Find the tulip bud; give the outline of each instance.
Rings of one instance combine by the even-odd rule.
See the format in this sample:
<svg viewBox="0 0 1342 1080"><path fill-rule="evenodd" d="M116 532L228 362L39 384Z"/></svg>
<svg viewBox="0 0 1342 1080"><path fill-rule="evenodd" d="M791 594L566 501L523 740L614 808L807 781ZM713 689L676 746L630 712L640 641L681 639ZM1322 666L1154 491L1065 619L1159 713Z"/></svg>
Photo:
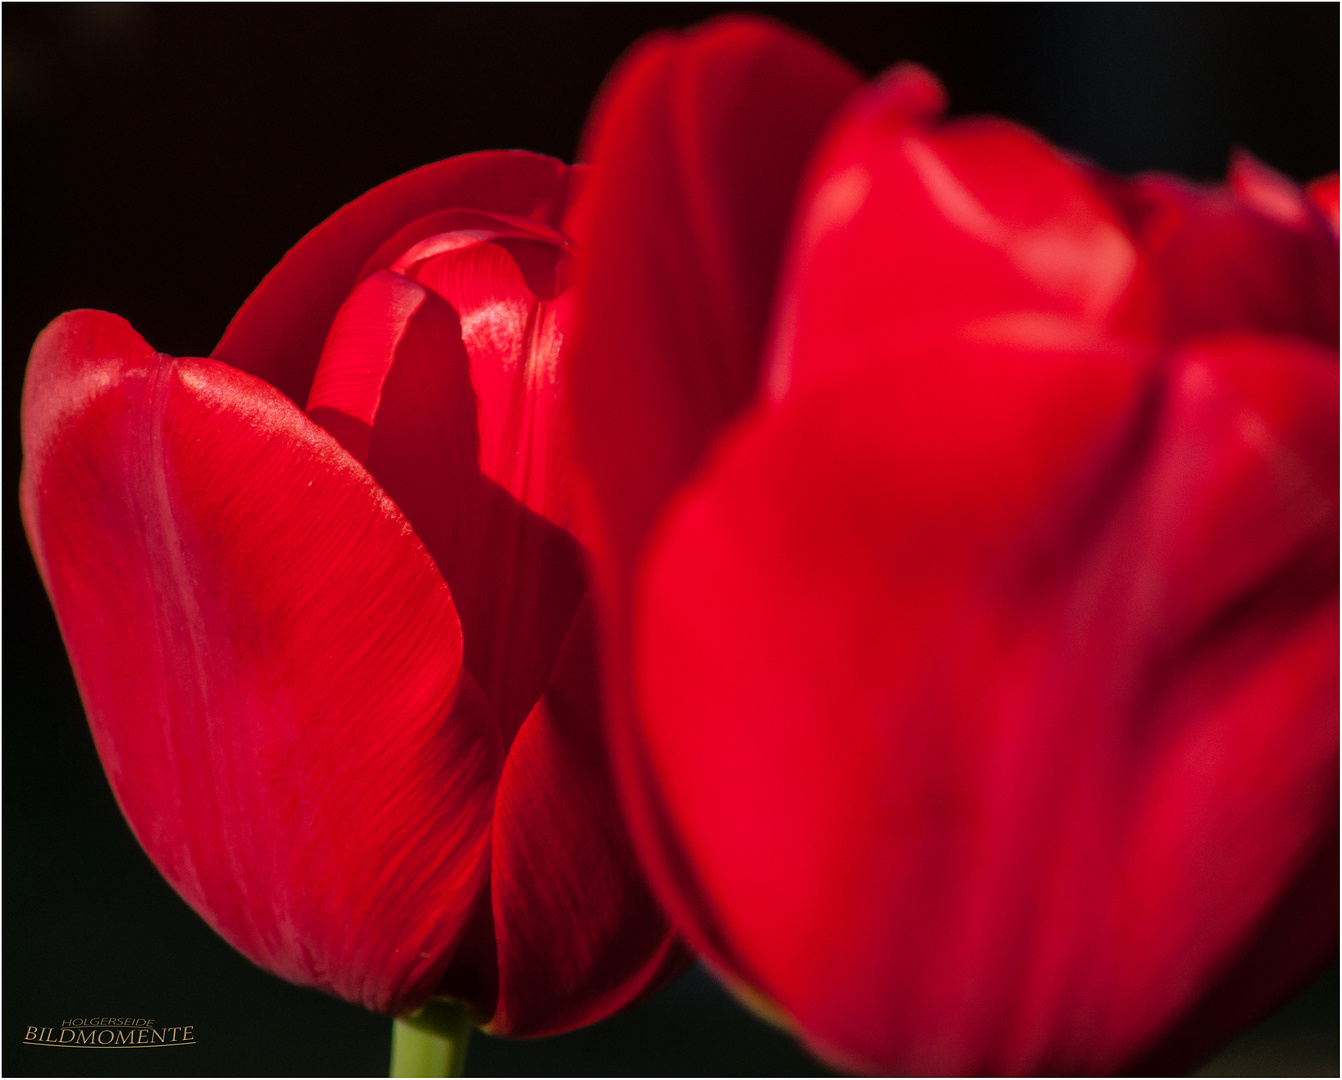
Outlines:
<svg viewBox="0 0 1342 1080"><path fill-rule="evenodd" d="M560 408L568 365L565 339L575 247L562 228L580 174L534 154L496 153L452 159L389 182L338 212L296 246L243 306L211 359L176 359L156 353L122 320L101 312L71 312L50 325L34 346L23 397L23 516L113 790L136 836L175 890L225 938L266 970L385 1013L411 1014L435 994L463 1001L476 1021L503 1035L540 1035L595 1021L657 985L687 962L641 879L618 813L605 755L581 522L572 507L569 436Z"/></svg>

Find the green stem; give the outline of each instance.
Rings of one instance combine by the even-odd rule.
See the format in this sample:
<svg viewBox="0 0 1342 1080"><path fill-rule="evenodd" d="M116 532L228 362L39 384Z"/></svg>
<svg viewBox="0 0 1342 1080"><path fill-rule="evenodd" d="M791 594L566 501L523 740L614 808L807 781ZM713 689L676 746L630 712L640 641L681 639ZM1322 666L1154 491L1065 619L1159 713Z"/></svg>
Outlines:
<svg viewBox="0 0 1342 1080"><path fill-rule="evenodd" d="M394 1020L390 1077L455 1077L464 1075L464 1062L471 1026L464 1004L456 1001L434 999L413 1016Z"/></svg>

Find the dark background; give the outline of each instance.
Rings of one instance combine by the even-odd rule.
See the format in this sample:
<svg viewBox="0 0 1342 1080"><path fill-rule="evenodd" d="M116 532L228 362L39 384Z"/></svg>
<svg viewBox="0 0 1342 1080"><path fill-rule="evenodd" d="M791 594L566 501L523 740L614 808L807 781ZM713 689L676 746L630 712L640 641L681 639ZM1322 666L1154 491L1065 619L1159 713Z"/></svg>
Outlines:
<svg viewBox="0 0 1342 1080"><path fill-rule="evenodd" d="M386 1074L389 1022L259 972L213 935L160 879L123 824L102 774L53 619L18 522L19 404L26 354L39 329L65 309L93 306L122 314L160 351L205 356L242 300L292 243L342 204L383 180L427 162L475 149L523 147L572 160L587 107L612 62L645 31L692 24L722 9L712 5L308 7L33 6L9 3L3 7L3 512L4 534L3 824L4 1006L0 1060L4 1073ZM924 62L944 79L955 111L1009 115L1116 171L1168 169L1206 180L1222 175L1231 146L1242 145L1298 180L1338 168L1338 6L1315 6L781 7L766 10L815 36L871 74L903 58ZM476 1074L789 1074L820 1070L788 1039L750 1018L697 970L652 1000L591 1030L528 1044L475 1038L467 1065ZM1213 1066L1221 1071L1338 1072L1336 965L1281 1015L1242 1038ZM148 1017L160 1026L194 1024L198 1045L161 1055L71 1054L21 1045L26 1027L106 1014Z"/></svg>

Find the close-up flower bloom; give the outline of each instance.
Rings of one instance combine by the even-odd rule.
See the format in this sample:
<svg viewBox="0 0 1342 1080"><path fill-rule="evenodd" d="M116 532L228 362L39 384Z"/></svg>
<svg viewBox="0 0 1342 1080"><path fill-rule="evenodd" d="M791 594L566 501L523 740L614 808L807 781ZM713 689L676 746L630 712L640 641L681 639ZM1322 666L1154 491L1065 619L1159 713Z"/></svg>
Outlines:
<svg viewBox="0 0 1342 1080"><path fill-rule="evenodd" d="M178 1075L373 1075L392 1075L1328 1074L1337 1068L1339 329L1336 6L1322 5L778 5L743 15L725 7L10 5L4 9L6 170L5 980L10 1073L165 1067ZM78 1036L105 1029L195 1033L141 1063Z"/></svg>
<svg viewBox="0 0 1342 1080"><path fill-rule="evenodd" d="M593 501L613 753L636 844L675 923L732 986L837 1066L881 1073L1016 1073L1187 1069L1305 983L1336 954L1338 887L1338 260L1335 177L1306 191L1243 152L1222 185L1108 174L1005 119L942 119L946 96L927 71L903 65L870 84L818 45L774 24L740 17L649 40L627 57L602 93L584 150L593 170L573 374L575 442Z"/></svg>
<svg viewBox="0 0 1342 1080"><path fill-rule="evenodd" d="M643 882L619 814L604 749L582 524L573 507L569 432L561 409L576 249L564 228L582 173L541 155L499 151L454 158L392 180L343 208L297 244L243 305L210 359L177 359L156 352L122 318L98 311L73 311L52 322L34 345L24 388L22 509L28 536L55 609L106 774L129 824L165 878L213 928L263 969L380 1012L404 1016L436 994L462 1000L493 1034L548 1035L604 1017L677 973L688 961Z"/></svg>

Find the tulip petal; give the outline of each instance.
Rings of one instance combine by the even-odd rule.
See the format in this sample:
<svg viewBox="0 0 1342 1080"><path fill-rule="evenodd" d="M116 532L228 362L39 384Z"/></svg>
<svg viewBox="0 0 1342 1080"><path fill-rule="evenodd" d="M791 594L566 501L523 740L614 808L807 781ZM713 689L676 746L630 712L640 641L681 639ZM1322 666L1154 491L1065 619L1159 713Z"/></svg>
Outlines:
<svg viewBox="0 0 1342 1080"><path fill-rule="evenodd" d="M1005 121L982 118L932 125L927 73L903 66L848 104L808 181L779 302L779 315L769 358L768 390L777 398L797 382L823 376L837 365L866 363L874 348L888 354L900 343L955 333L989 321L998 339L1008 333L1022 343L1114 334L1136 341L1154 341L1157 323L1152 285L1123 223L1077 164L1029 132Z"/></svg>
<svg viewBox="0 0 1342 1080"><path fill-rule="evenodd" d="M1308 186L1307 191L1310 198L1324 216L1331 227L1335 238L1339 232L1339 174L1333 174L1314 180Z"/></svg>
<svg viewBox="0 0 1342 1080"><path fill-rule="evenodd" d="M25 524L58 617L103 763L119 803L142 845L171 884L220 934L267 970L387 1013L416 1008L434 989L485 879L494 789L503 759L496 727L480 697L462 689L460 627L447 589L408 523L360 466L270 385L212 360L176 360L153 352L124 321L102 312L75 312L52 323L34 345L23 402Z"/></svg>
<svg viewBox="0 0 1342 1080"><path fill-rule="evenodd" d="M466 239L460 234L448 234L407 251L395 268L445 299L459 315L477 401L480 471L536 513L581 539L583 533L571 490L572 439L561 399L561 352L568 327L571 296L566 292L548 301L537 298L519 261L527 265L533 279L548 278L552 295L556 279L563 279L568 258L558 245L517 237L492 237L445 247L442 242Z"/></svg>
<svg viewBox="0 0 1342 1080"><path fill-rule="evenodd" d="M1326 352L1257 337L1201 344L1177 359L1153 389L1142 357L948 342L821 380L750 416L675 503L647 554L634 630L642 739L661 802L691 866L714 929L739 951L739 972L772 997L831 1060L883 1073L1113 1072L1160 1037L1253 940L1261 922L1337 831L1337 363ZM1244 984L1257 1009L1324 959L1331 934L1312 924L1292 927L1290 976Z"/></svg>
<svg viewBox="0 0 1342 1080"><path fill-rule="evenodd" d="M399 274L381 271L360 283L337 313L329 331L306 405L307 414L334 435L361 464L367 464L372 430L381 402L383 385L412 320L424 304L427 291ZM435 311L427 311L416 327L420 335L436 335L446 356L461 351L454 339L457 324L449 318L433 318ZM461 451L469 462L471 451L468 431ZM457 392L467 394L464 386Z"/></svg>
<svg viewBox="0 0 1342 1080"><path fill-rule="evenodd" d="M1259 160L1241 148L1232 154L1226 185L1244 204L1289 229L1308 228L1314 219L1316 211L1306 192L1292 180Z"/></svg>
<svg viewBox="0 0 1342 1080"><path fill-rule="evenodd" d="M529 509L480 470L482 428L494 435L498 429L480 419L489 396L477 393L458 315L437 293L393 271L377 271L358 286L340 312L325 348L309 405L313 417L336 433L367 424L367 467L411 523L449 585L464 633L464 663L494 708L506 746L545 689L562 643L588 584L580 544L565 531Z"/></svg>
<svg viewBox="0 0 1342 1080"><path fill-rule="evenodd" d="M1164 303L1167 336L1175 340L1241 330L1301 335L1335 350L1338 343L1339 303L1339 269L1336 237L1292 182L1243 154L1234 161L1228 187L1200 187L1169 176L1146 176L1130 182L1110 179L1106 188L1115 205L1124 213L1159 284Z"/></svg>
<svg viewBox="0 0 1342 1080"><path fill-rule="evenodd" d="M676 940L640 872L620 811L604 745L590 601L579 610L545 694L528 717L511 748L500 785L494 822L491 878L499 970L499 1004L488 1030L496 1034L533 1036L556 1033L593 1022L618 1010L685 969L692 957Z"/></svg>
<svg viewBox="0 0 1342 1080"><path fill-rule="evenodd" d="M690 472L713 437L753 396L779 262L796 194L812 145L839 104L860 82L856 73L818 45L778 25L756 19L723 18L687 34L654 36L633 52L606 84L585 137L583 157L594 164L591 182L578 208L575 228L587 254L583 338L572 376L573 405L581 420L579 454L594 483L608 540L620 565L629 566L664 497Z"/></svg>
<svg viewBox="0 0 1342 1080"><path fill-rule="evenodd" d="M626 738L630 693L626 683L627 582L643 540L670 492L690 473L711 441L754 394L775 282L795 198L812 145L841 101L860 84L858 74L813 42L764 20L728 16L682 36L658 35L636 48L607 81L586 131L583 157L592 163L591 178L563 226L586 252L579 279L579 329L569 384L578 459L594 497L593 548L601 554L601 596L607 622L606 690L617 773L639 851L661 848L663 856L648 865L655 874L672 850L660 837L660 813L647 801L638 748ZM685 893L654 880L680 926L703 927L706 922L680 910ZM720 952L727 946L698 935L691 943L699 951Z"/></svg>
<svg viewBox="0 0 1342 1080"><path fill-rule="evenodd" d="M305 402L331 320L360 278L365 263L393 233L418 219L446 208L470 209L559 224L572 196L576 174L557 160L519 151L497 151L464 155L425 166L383 184L343 207L302 239L265 278L234 317L212 356L269 382L298 403Z"/></svg>
<svg viewBox="0 0 1342 1080"><path fill-rule="evenodd" d="M1208 1059L1234 1035L1264 1017L1271 1008L1301 990L1316 969L1319 955L1336 955L1339 937L1335 917L1339 907L1339 838L1336 832L1322 837L1317 854L1260 925L1251 943L1203 994L1197 1005L1155 1045L1128 1066L1129 1075L1186 1075ZM1311 927L1317 936L1301 933L1300 927Z"/></svg>

